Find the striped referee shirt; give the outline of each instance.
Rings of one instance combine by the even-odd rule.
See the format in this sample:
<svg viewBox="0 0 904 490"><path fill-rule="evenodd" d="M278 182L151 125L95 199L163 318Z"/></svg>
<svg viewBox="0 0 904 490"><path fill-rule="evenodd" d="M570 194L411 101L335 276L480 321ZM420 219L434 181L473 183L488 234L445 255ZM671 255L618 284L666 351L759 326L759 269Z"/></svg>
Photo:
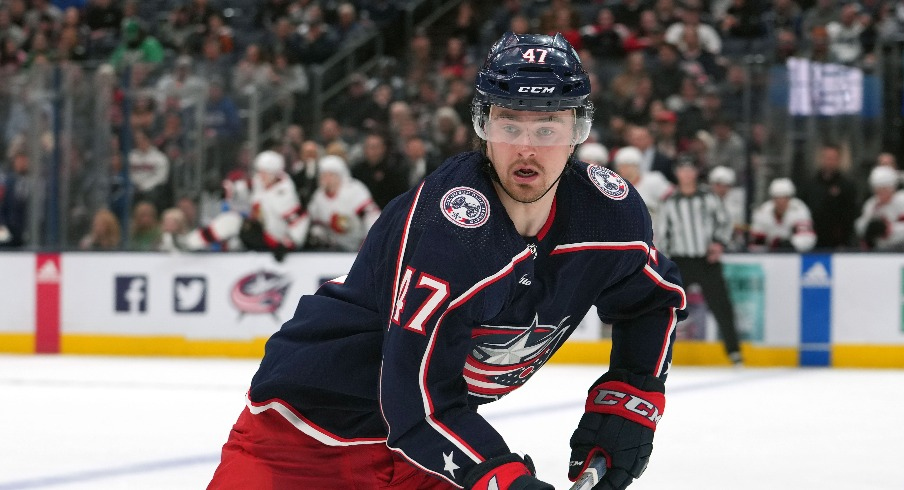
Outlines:
<svg viewBox="0 0 904 490"><path fill-rule="evenodd" d="M713 242L718 242L724 245L730 242L732 230L731 220L718 197L709 192L699 189L694 194L688 195L677 192L671 196L662 204L656 236L657 247L671 257L701 258L706 256L708 247Z"/></svg>

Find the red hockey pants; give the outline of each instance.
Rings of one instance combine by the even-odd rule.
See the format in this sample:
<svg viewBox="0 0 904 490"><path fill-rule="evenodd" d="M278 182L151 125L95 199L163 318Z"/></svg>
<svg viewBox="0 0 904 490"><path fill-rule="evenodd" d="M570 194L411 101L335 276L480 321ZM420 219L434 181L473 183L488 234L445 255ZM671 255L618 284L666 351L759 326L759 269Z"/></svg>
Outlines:
<svg viewBox="0 0 904 490"><path fill-rule="evenodd" d="M239 417L222 449L221 461L207 490L235 489L240 490L337 490L406 489L448 490L456 487L413 466L382 443L345 446L327 446L301 432L274 410L266 410L254 416L246 406Z"/></svg>

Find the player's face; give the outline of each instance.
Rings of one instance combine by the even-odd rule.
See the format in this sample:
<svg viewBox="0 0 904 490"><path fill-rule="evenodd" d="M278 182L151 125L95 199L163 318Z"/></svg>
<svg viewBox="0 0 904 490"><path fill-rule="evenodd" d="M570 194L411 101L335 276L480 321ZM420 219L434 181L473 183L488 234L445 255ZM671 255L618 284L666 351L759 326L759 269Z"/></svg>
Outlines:
<svg viewBox="0 0 904 490"><path fill-rule="evenodd" d="M531 203L543 197L557 182L574 147L575 121L574 112L570 110L551 112L529 111L518 111L492 106L485 128L488 154L506 194L521 203Z"/></svg>

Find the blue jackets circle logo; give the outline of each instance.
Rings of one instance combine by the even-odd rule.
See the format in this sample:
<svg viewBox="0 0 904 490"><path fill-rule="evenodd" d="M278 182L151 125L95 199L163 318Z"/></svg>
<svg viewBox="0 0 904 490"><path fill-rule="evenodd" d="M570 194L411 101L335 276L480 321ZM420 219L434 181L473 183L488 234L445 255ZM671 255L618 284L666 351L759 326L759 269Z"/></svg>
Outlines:
<svg viewBox="0 0 904 490"><path fill-rule="evenodd" d="M481 226L487 222L490 214L490 209L488 200L483 194L476 190L469 187L457 187L448 191L441 200L440 204L443 214L448 220L457 225L466 228L475 228Z"/></svg>
<svg viewBox="0 0 904 490"><path fill-rule="evenodd" d="M589 165L587 169L588 176L597 188L606 196L614 200L623 200L628 194L629 188L625 180L613 171L607 168L594 165Z"/></svg>

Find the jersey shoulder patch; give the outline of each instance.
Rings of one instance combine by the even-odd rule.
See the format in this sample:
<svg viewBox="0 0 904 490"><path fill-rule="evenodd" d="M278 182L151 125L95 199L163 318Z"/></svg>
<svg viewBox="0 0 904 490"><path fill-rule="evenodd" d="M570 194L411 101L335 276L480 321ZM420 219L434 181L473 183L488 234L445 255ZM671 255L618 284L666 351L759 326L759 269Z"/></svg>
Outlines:
<svg viewBox="0 0 904 490"><path fill-rule="evenodd" d="M439 203L443 216L448 220L458 226L465 228L477 228L488 222L490 214L490 207L488 199L479 191L473 188L465 186L460 186L448 190L442 197Z"/></svg>
<svg viewBox="0 0 904 490"><path fill-rule="evenodd" d="M591 181L600 191L604 195L614 200L623 200L629 195L629 187L624 179L616 173L610 169L596 165L587 165L587 174Z"/></svg>

